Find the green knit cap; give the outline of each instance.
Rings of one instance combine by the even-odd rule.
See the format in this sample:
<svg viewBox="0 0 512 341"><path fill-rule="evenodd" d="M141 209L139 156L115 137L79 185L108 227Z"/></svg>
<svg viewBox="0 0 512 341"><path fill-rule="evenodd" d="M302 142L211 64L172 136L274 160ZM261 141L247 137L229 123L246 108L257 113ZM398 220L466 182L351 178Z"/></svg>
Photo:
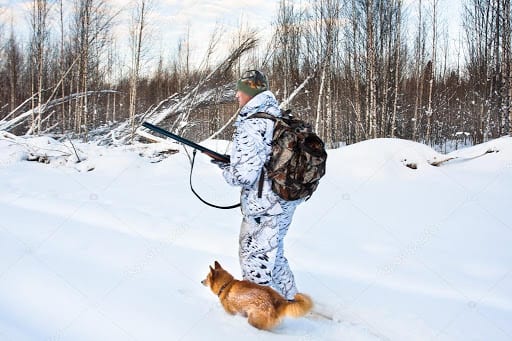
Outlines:
<svg viewBox="0 0 512 341"><path fill-rule="evenodd" d="M237 82L237 90L238 90L252 97L253 97L262 92L268 90L268 82L266 76L258 70L247 70Z"/></svg>

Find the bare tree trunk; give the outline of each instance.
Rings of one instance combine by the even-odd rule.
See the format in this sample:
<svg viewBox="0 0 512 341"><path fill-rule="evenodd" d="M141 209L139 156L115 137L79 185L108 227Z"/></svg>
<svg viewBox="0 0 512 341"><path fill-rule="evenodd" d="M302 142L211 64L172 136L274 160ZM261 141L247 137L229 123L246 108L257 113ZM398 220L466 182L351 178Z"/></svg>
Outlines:
<svg viewBox="0 0 512 341"><path fill-rule="evenodd" d="M399 68L400 70L401 53L401 23L402 19L401 15L402 5L402 0L398 0L397 9L397 27L396 31L395 52L395 67L394 78L395 76L394 85L394 89L393 110L391 124L391 137L394 138L396 131L397 105L398 101L398 93L400 81L400 75Z"/></svg>
<svg viewBox="0 0 512 341"><path fill-rule="evenodd" d="M73 51L77 60L77 64L71 81L77 93L89 93L89 89L96 87L102 83L97 80L103 79L105 75L101 74L98 67L100 55L100 51L106 44L108 40L106 36L111 27L114 16L110 16L110 12L104 0L82 0L74 2L73 12L74 18L72 29L73 35L71 42ZM73 115L75 132L81 135L86 140L91 123L89 122L92 117L94 124L94 115L89 115L89 98L85 96L76 101Z"/></svg>
<svg viewBox="0 0 512 341"><path fill-rule="evenodd" d="M332 99L332 95L329 91L332 78L332 63L334 48L337 43L339 26L340 5L337 1L329 0L318 1L315 7L316 13L318 17L318 30L315 37L320 45L320 61L321 75L318 93L317 109L316 114L315 129L323 138L328 139L330 135L329 128L332 124L332 117L326 117ZM327 96L324 95L327 89Z"/></svg>
<svg viewBox="0 0 512 341"><path fill-rule="evenodd" d="M11 112L15 109L17 105L18 91L18 85L20 73L22 58L20 50L18 44L14 35L14 28L11 20L11 31L10 36L8 41L7 52L7 66L9 78L9 107Z"/></svg>
<svg viewBox="0 0 512 341"><path fill-rule="evenodd" d="M73 130L76 131L76 116L72 115L72 111L73 105L69 104L68 106L67 115L68 127ZM72 77L69 83L69 92L70 94L73 93L73 83L74 85L73 77ZM78 101L76 101L75 103L75 107L76 105Z"/></svg>
<svg viewBox="0 0 512 341"><path fill-rule="evenodd" d="M327 78L327 86L326 109L326 113L325 130L324 135L326 139L327 144L332 147L335 141L334 136L334 129L335 125L334 122L333 109L332 111L333 106L332 75L329 71Z"/></svg>
<svg viewBox="0 0 512 341"><path fill-rule="evenodd" d="M499 136L509 133L508 125L510 124L509 120L511 103L510 93L511 89L510 82L511 52L511 23L510 15L511 9L510 4L510 0L502 0L502 13L499 17L501 26L501 40L502 44L501 53L500 88L500 96L501 104L500 109Z"/></svg>
<svg viewBox="0 0 512 341"><path fill-rule="evenodd" d="M380 107L380 110L376 110L379 115L377 117L377 136L382 137L386 136L389 119L389 109L388 104L391 86L390 85L390 79L392 67L392 34L393 26L392 13L394 4L394 0L386 1L386 6L380 8L381 16L380 22L381 30L379 39L380 41L380 64L380 72L384 74L383 78L381 83L376 82L376 89L382 91ZM379 106L377 101L377 103L377 109ZM386 46L386 53L384 51Z"/></svg>
<svg viewBox="0 0 512 341"><path fill-rule="evenodd" d="M419 0L418 5L418 14L419 18L418 31L416 43L416 97L414 109L413 128L413 133L412 138L415 142L418 138L418 128L420 117L419 112L422 107L423 92L424 78L423 66L424 62L424 46L425 40L423 34L422 4L422 0Z"/></svg>
<svg viewBox="0 0 512 341"><path fill-rule="evenodd" d="M87 93L89 89L89 45L91 21L90 22L91 7L89 3L85 6L84 17L84 26L83 57L84 55L83 63L82 86L82 92ZM83 96L83 118L84 136L84 140L87 141L88 129L88 96Z"/></svg>
<svg viewBox="0 0 512 341"><path fill-rule="evenodd" d="M356 5L355 0L352 0L352 38L353 52L352 61L353 67L354 89L353 108L355 116L355 127L354 131L355 137L355 142L358 142L367 137L364 131L362 118L361 111L361 97L360 80L359 65L360 61L359 52L360 52L359 48L358 19L358 14Z"/></svg>
<svg viewBox="0 0 512 341"><path fill-rule="evenodd" d="M61 42L60 48L61 76L64 76L65 71L65 67L64 36L64 23L63 16L64 18L63 4L63 0L60 0L60 23L61 35L60 44ZM65 103L62 103L61 110L61 131L63 132L67 129L66 125L65 112ZM65 95L65 84L63 81L61 84L61 96L64 97Z"/></svg>
<svg viewBox="0 0 512 341"><path fill-rule="evenodd" d="M431 142L431 131L433 111L432 108L432 101L433 89L435 77L436 60L437 42L437 14L438 0L433 0L432 5L432 55L430 72L429 77L428 103L427 110L427 129L425 139L426 144Z"/></svg>
<svg viewBox="0 0 512 341"><path fill-rule="evenodd" d="M512 136L512 49L512 30L511 11L511 7L510 0L506 0L504 5L505 9L504 21L505 21L504 37L505 48L503 49L506 53L504 61L506 65L505 69L504 67L505 77L503 77L509 81L507 81L508 89L508 123L507 121L504 126L506 130L507 122L508 124L509 135Z"/></svg>
<svg viewBox="0 0 512 341"><path fill-rule="evenodd" d="M38 64L37 62L38 68L38 75L37 79L38 87L38 104L37 123L37 127L36 134L40 135L41 131L42 109L43 97L43 67L44 63L43 60L44 54L43 52L45 48L44 41L45 40L41 40L38 44L38 51L37 55Z"/></svg>
<svg viewBox="0 0 512 341"><path fill-rule="evenodd" d="M318 96L317 101L316 115L315 126L315 130L316 132L320 132L320 124L322 116L322 103L324 99L323 97L324 95L325 84L326 72L326 67L327 61L326 59L322 65L322 71L320 81Z"/></svg>
<svg viewBox="0 0 512 341"><path fill-rule="evenodd" d="M354 111L356 119L355 130L355 136L356 142L360 141L364 138L366 138L366 134L364 133L362 117L361 112L361 98L360 81L359 66L358 68L359 62L359 54L358 50L356 50L353 57L354 69L354 89L355 95L353 100L354 102Z"/></svg>
<svg viewBox="0 0 512 341"><path fill-rule="evenodd" d="M304 12L296 9L294 1L286 0L281 0L278 15L278 37L276 40L276 49L280 52L274 55L274 64L278 70L273 70L279 72L280 69L284 70L283 81L283 98L288 98L293 90L297 85L302 76L311 75L310 71L305 71L303 75L300 74L301 55L304 49L302 43L304 37L305 29L302 24L304 17Z"/></svg>
<svg viewBox="0 0 512 341"><path fill-rule="evenodd" d="M129 118L130 116L131 136L132 140L135 132L135 118L136 112L137 90L140 68L142 50L143 38L145 34L146 24L146 17L148 9L146 0L140 0L132 18L133 24L131 36L132 42L132 67L130 81ZM188 63L188 55L187 57L187 65ZM188 71L188 64L187 66L187 73Z"/></svg>
<svg viewBox="0 0 512 341"><path fill-rule="evenodd" d="M367 46L367 79L368 83L367 98L367 120L369 125L368 129L370 138L377 138L377 125L376 80L376 56L374 36L374 29L373 0L366 0L365 4L366 6L366 30L367 38L366 36Z"/></svg>
<svg viewBox="0 0 512 341"><path fill-rule="evenodd" d="M43 97L43 77L45 72L44 67L44 59L46 51L46 47L47 33L48 29L47 24L48 10L48 5L46 0L33 0L32 5L32 15L31 19L32 27L32 47L33 63L32 68L37 70L33 72L32 85L33 89L37 87L37 103L38 111L33 113L33 119L29 132L34 132L39 135L41 131L41 121ZM34 110L35 104L33 101L32 107Z"/></svg>
<svg viewBox="0 0 512 341"><path fill-rule="evenodd" d="M502 59L503 56L501 52L503 48L503 41L502 30L503 26L502 13L503 8L502 5L503 0L496 0L495 5L494 3L495 9L494 15L495 19L495 29L493 42L494 44L494 59L495 61L493 82L496 88L492 96L495 98L494 105L497 115L497 120L496 125L498 130L497 132L497 136L501 136L502 131L501 130L502 127L501 122L504 115L503 100L503 89L502 70L503 66Z"/></svg>
<svg viewBox="0 0 512 341"><path fill-rule="evenodd" d="M113 94L113 100L112 117L112 122L116 122L116 107L117 109L116 102L116 98L117 98L116 94Z"/></svg>

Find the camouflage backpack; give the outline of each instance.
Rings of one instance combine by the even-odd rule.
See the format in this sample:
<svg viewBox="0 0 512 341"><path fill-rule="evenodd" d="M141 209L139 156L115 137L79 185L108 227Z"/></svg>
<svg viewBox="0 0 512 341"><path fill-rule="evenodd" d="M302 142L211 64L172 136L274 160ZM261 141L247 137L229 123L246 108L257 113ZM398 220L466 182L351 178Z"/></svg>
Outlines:
<svg viewBox="0 0 512 341"><path fill-rule="evenodd" d="M325 173L327 155L323 141L313 132L311 125L299 119L293 118L289 110L282 113L282 117L278 117L265 113L255 113L248 118L262 118L269 119L275 122L273 135L271 156L269 161L265 166L268 176L272 182L272 190L283 199L290 201L302 198L309 199L317 187L320 179ZM259 184L259 195L261 198L261 194L263 183L263 172Z"/></svg>

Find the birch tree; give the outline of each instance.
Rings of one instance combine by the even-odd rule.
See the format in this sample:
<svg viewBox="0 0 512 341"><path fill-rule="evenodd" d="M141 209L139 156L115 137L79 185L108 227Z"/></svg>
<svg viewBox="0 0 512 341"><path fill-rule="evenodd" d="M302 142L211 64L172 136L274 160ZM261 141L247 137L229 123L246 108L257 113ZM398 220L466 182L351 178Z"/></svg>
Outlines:
<svg viewBox="0 0 512 341"><path fill-rule="evenodd" d="M414 109L412 133L412 138L415 142L418 138L418 133L423 103L424 80L425 48L425 25L423 17L423 9L422 0L418 0L418 24L415 42L415 75L416 89Z"/></svg>
<svg viewBox="0 0 512 341"><path fill-rule="evenodd" d="M427 74L428 80L428 101L426 113L427 119L427 124L426 131L425 142L429 143L431 140L432 118L433 114L432 101L434 83L436 75L437 55L437 16L438 4L439 0L432 0L431 5L431 14L432 18L431 22L432 36L432 45L430 66L427 70L429 74Z"/></svg>
<svg viewBox="0 0 512 341"><path fill-rule="evenodd" d="M315 41L318 51L316 61L320 75L318 87L318 97L316 102L315 125L315 130L326 139L328 144L334 142L330 136L330 132L333 128L333 123L334 119L332 110L333 102L332 82L334 78L333 71L333 55L339 40L339 35L340 15L341 11L340 2L335 0L324 0L316 2L313 14L315 24L313 28L311 39Z"/></svg>
<svg viewBox="0 0 512 341"><path fill-rule="evenodd" d="M374 29L374 4L373 0L365 0L364 5L366 20L366 57L367 91L366 95L367 99L367 106L366 113L368 125L369 138L377 138L377 120L376 75L376 57Z"/></svg>
<svg viewBox="0 0 512 341"><path fill-rule="evenodd" d="M401 50L402 48L401 34L402 14L402 0L398 0L397 5L397 23L395 43L394 54L395 52L394 77L394 95L392 111L392 115L390 131L390 135L393 139L395 137L396 129L397 112L398 104L400 77Z"/></svg>
<svg viewBox="0 0 512 341"><path fill-rule="evenodd" d="M463 21L466 37L467 54L466 71L470 80L469 84L472 96L471 101L475 104L473 110L473 127L478 142L486 141L493 136L499 136L506 131L507 120L510 126L511 85L510 76L510 0L502 0L485 1L477 0L468 0L464 5Z"/></svg>
<svg viewBox="0 0 512 341"><path fill-rule="evenodd" d="M31 127L29 131L30 132L34 131L38 135L41 131L41 127L43 104L43 95L45 68L45 56L47 52L48 30L49 30L48 23L49 4L47 0L33 0L31 4L31 19L30 17L32 33L31 46L31 51L32 89L32 93L37 93L37 101L32 101L32 109L33 111Z"/></svg>
<svg viewBox="0 0 512 341"><path fill-rule="evenodd" d="M101 63L102 51L109 40L107 37L112 24L112 21L116 14L111 12L105 1L101 0L75 0L74 13L74 19L72 23L72 43L74 57L76 60L76 67L73 74L74 82L70 84L70 93L89 93L92 81L104 78L99 73L98 63ZM86 139L88 132L91 119L90 115L89 96L80 96L76 102L74 116L74 130ZM98 86L98 84L93 84L93 86Z"/></svg>
<svg viewBox="0 0 512 341"><path fill-rule="evenodd" d="M19 99L20 93L19 83L21 78L21 74L23 65L23 57L22 52L17 39L14 32L14 28L11 21L11 26L10 35L7 44L5 54L6 52L6 69L8 77L9 89L9 111L13 111L16 107Z"/></svg>
<svg viewBox="0 0 512 341"><path fill-rule="evenodd" d="M130 87L129 114L130 124L132 131L132 138L135 131L135 121L137 97L137 89L141 66L141 60L143 52L143 45L146 41L147 37L147 19L150 9L150 0L139 0L135 5L132 16L132 21L130 33L131 49L131 64Z"/></svg>
<svg viewBox="0 0 512 341"><path fill-rule="evenodd" d="M504 37L504 46L503 50L505 54L503 59L506 66L503 71L504 73L504 77L507 81L506 84L508 87L508 122L504 122L504 131L507 132L507 124L508 126L508 132L511 137L512 135L512 32L511 9L511 5L510 0L504 0L504 6L505 10L503 15L504 25L503 33ZM506 120L506 113L505 118Z"/></svg>
<svg viewBox="0 0 512 341"><path fill-rule="evenodd" d="M353 108L355 115L355 141L357 142L366 137L363 121L361 115L361 100L360 77L360 50L359 37L360 35L358 18L360 13L356 5L355 0L352 0L352 10L351 14L352 28L352 36L350 40L352 43L353 49L352 53L353 53L351 61L352 63L354 89Z"/></svg>

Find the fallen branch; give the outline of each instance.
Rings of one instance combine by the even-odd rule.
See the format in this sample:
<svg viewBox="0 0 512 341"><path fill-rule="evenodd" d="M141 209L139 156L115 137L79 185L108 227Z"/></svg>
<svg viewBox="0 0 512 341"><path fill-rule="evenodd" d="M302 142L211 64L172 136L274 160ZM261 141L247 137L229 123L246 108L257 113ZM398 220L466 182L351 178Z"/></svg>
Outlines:
<svg viewBox="0 0 512 341"><path fill-rule="evenodd" d="M233 51L227 58L196 85L183 99L178 105L174 108L175 112L181 111L182 112L178 118L174 123L171 130L178 134L180 129L185 126L190 113L193 108L197 107L197 105L194 106L190 105L200 88L208 81L213 78L214 75L226 73L232 66L234 62L240 58L244 53L254 48L258 42L254 37L249 37L240 44L238 48ZM156 125L165 118L161 115L151 122ZM181 110L184 106L188 110Z"/></svg>
<svg viewBox="0 0 512 341"><path fill-rule="evenodd" d="M499 152L499 150L491 149L489 149L484 152L483 153L472 156L467 157L455 156L448 157L444 159L428 161L429 164L436 167L441 165L447 162L452 160L469 161L483 156L492 153Z"/></svg>
<svg viewBox="0 0 512 341"><path fill-rule="evenodd" d="M207 140L215 139L218 135L219 135L230 125L232 121L234 121L237 116L238 116L240 109L238 109L232 117L216 132L210 136Z"/></svg>
<svg viewBox="0 0 512 341"><path fill-rule="evenodd" d="M40 106L46 110L63 103L72 101L83 97L88 96L95 94L110 93L120 93L115 90L100 90L98 91L91 91L80 93L76 93L62 98L56 99L48 103L48 102ZM8 121L0 121L0 130L8 131L13 129L22 124L27 119L31 117L33 113L39 112L40 107L38 106Z"/></svg>
<svg viewBox="0 0 512 341"><path fill-rule="evenodd" d="M1 120L0 121L0 126L5 122L19 110L29 102L33 100L36 95L37 97L37 92L35 95L34 93L31 97L27 99L21 104L9 113L6 117Z"/></svg>
<svg viewBox="0 0 512 341"><path fill-rule="evenodd" d="M68 139L70 143L73 148L75 154L77 158L77 163L79 163L83 160L81 160L74 145L70 138L67 136L66 136Z"/></svg>
<svg viewBox="0 0 512 341"><path fill-rule="evenodd" d="M290 94L290 96L281 102L280 106L278 106L282 109L288 107L289 104L296 96L306 85L314 76L315 75L311 74Z"/></svg>

